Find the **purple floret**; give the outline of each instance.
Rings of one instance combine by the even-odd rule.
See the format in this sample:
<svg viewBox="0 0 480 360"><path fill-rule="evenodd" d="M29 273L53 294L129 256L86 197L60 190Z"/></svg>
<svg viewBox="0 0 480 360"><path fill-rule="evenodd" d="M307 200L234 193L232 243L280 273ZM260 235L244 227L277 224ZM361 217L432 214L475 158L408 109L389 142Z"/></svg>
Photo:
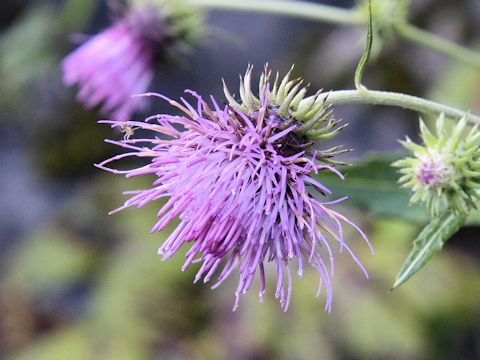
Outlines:
<svg viewBox="0 0 480 360"><path fill-rule="evenodd" d="M441 187L447 184L451 174L453 171L440 159L427 159L419 164L417 171L417 178L424 186Z"/></svg>

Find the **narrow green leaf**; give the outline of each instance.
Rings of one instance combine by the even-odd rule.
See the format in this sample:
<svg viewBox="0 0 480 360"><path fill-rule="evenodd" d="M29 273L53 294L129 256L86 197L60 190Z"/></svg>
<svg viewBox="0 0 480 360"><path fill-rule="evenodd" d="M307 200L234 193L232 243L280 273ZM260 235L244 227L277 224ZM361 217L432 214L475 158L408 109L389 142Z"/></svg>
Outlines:
<svg viewBox="0 0 480 360"><path fill-rule="evenodd" d="M436 252L440 250L445 242L455 234L466 221L466 216L452 213L448 210L431 221L421 232L416 239L412 250L396 278L393 288L397 287L404 283L420 270Z"/></svg>
<svg viewBox="0 0 480 360"><path fill-rule="evenodd" d="M365 70L371 55L372 46L373 42L373 28L372 11L371 0L369 0L368 3L369 14L367 35L367 39L364 51L357 67L355 74L355 85L358 90L366 90L366 87L362 85L362 80L363 74Z"/></svg>

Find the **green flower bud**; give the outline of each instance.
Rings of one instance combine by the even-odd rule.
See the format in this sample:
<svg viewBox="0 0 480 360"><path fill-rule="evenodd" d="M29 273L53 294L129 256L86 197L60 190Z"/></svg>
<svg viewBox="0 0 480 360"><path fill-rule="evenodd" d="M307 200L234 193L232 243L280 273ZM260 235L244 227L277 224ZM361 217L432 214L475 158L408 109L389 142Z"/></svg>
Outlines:
<svg viewBox="0 0 480 360"><path fill-rule="evenodd" d="M437 136L433 135L422 121L420 121L420 131L424 145L419 145L413 142L407 137L406 141L401 142L404 147L412 152L414 156L397 161L392 165L400 168L400 172L403 176L399 180L403 187L411 189L414 193L411 198L411 204L420 201L425 203L432 216L447 208L455 212L467 214L475 205L480 196L478 189L480 188L480 136L477 125L464 135L467 123L466 119L461 119L451 130L446 125L442 114L437 120Z"/></svg>

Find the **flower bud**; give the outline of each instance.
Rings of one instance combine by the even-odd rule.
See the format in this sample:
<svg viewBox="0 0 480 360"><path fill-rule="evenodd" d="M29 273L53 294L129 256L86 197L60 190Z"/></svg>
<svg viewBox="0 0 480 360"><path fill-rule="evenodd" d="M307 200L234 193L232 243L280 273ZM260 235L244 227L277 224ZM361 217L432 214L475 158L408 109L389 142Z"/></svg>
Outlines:
<svg viewBox="0 0 480 360"><path fill-rule="evenodd" d="M448 208L455 212L467 214L475 205L475 201L480 197L478 190L480 186L480 134L476 125L466 135L464 134L467 123L466 118L462 119L450 130L446 125L442 114L437 120L437 136L433 135L424 123L420 120L420 131L424 145L419 145L413 142L407 137L406 141L401 142L403 146L412 152L414 156L397 161L392 165L400 168L403 175L399 181L404 187L411 189L414 193L411 198L411 204L420 201L425 203L433 217L441 211Z"/></svg>

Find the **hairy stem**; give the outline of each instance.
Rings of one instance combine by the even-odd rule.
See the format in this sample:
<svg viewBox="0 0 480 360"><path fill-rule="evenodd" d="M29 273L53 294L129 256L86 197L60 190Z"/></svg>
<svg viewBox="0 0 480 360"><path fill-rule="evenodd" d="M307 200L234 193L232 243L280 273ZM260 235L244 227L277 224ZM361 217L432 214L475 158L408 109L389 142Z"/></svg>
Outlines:
<svg viewBox="0 0 480 360"><path fill-rule="evenodd" d="M367 90L369 91L348 90L334 91L327 94L325 105L357 104L384 105L398 107L416 111L421 113L437 115L443 113L446 117L457 118L466 117L471 123L480 124L480 117L464 111L421 98L409 95L393 92L377 91Z"/></svg>
<svg viewBox="0 0 480 360"><path fill-rule="evenodd" d="M310 20L314 20L329 23L351 26L365 25L367 20L365 16L356 10L344 9L332 6L311 3L303 1L275 0L266 0L262 1L258 0L191 0L197 5L205 8L226 10L264 13L297 17Z"/></svg>
<svg viewBox="0 0 480 360"><path fill-rule="evenodd" d="M407 23L399 23L394 25L395 30L398 35L408 40L429 48L446 55L452 58L473 66L480 67L480 53L469 49L444 39L436 35L423 30Z"/></svg>

